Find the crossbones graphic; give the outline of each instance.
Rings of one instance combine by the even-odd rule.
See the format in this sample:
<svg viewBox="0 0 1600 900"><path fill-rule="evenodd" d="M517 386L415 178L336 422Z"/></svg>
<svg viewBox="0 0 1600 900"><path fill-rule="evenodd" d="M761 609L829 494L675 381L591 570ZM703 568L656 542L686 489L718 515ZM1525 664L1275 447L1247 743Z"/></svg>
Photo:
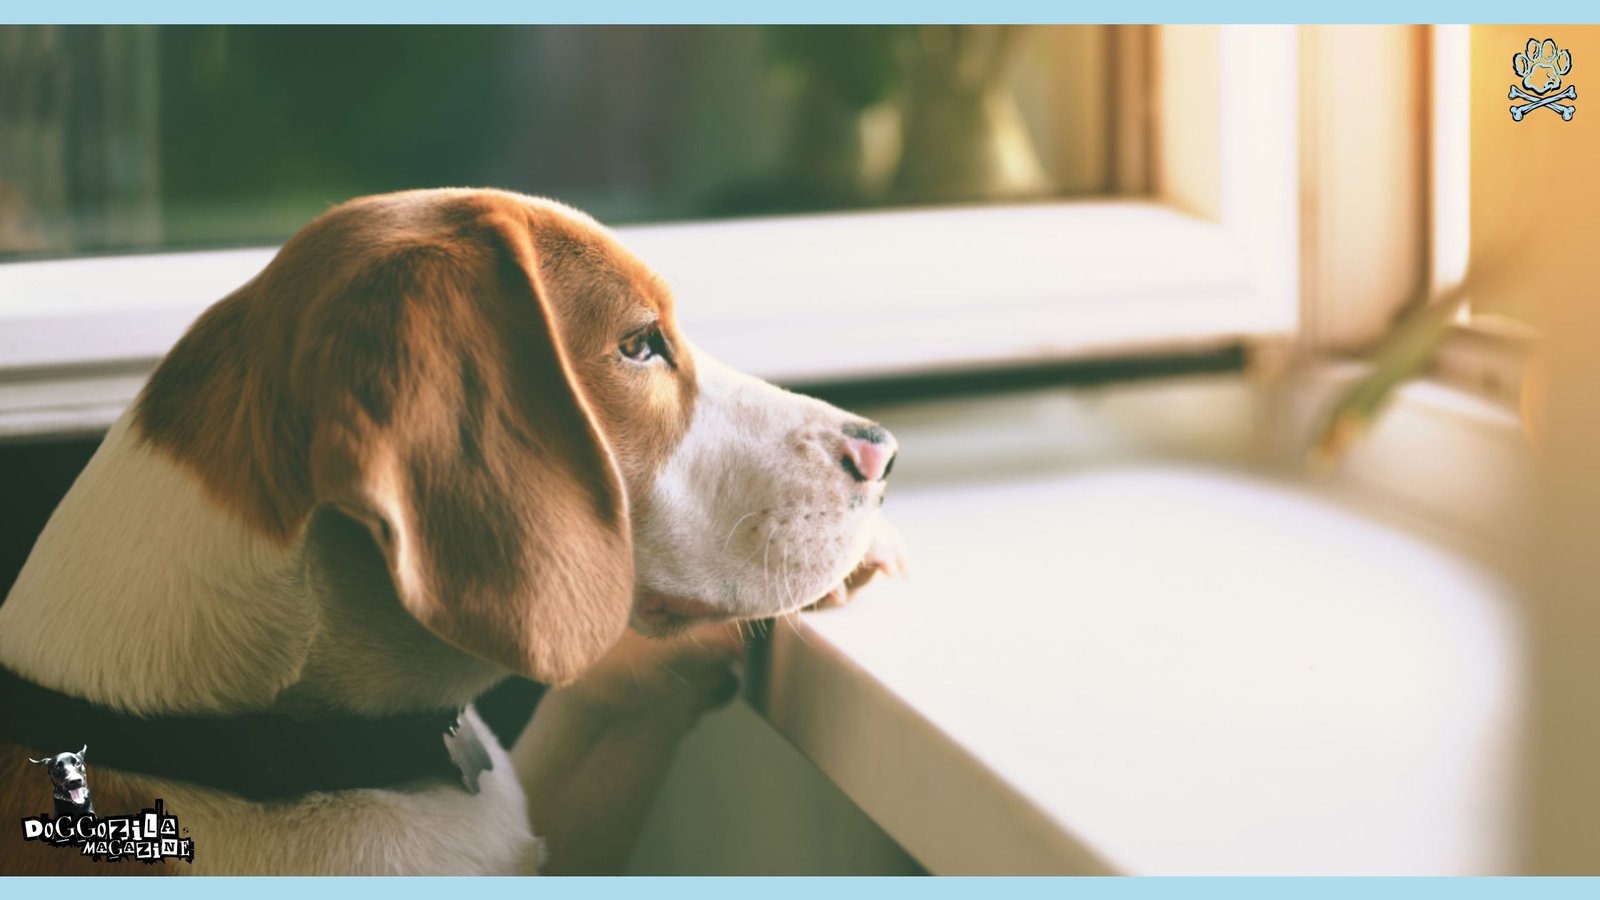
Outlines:
<svg viewBox="0 0 1600 900"><path fill-rule="evenodd" d="M1513 85L1509 89L1508 99L1533 101L1524 105L1509 107L1513 121L1520 121L1528 112L1541 107L1547 107L1560 114L1563 120L1570 121L1575 113L1575 107L1554 102L1561 99L1576 99L1576 87L1570 84L1564 91L1544 97L1524 93Z"/></svg>
<svg viewBox="0 0 1600 900"><path fill-rule="evenodd" d="M1569 74L1572 64L1570 51L1559 49L1553 40L1547 39L1542 42L1530 39L1524 52L1517 53L1513 58L1513 69L1522 80L1523 86L1535 93L1526 93L1513 84L1509 89L1508 99L1530 101L1522 105L1509 107L1513 121L1520 122L1527 113L1544 106L1559 114L1564 121L1570 121L1575 113L1575 105L1566 105L1554 102L1563 99L1576 100L1576 88L1572 85L1557 93L1545 94L1561 86L1561 76Z"/></svg>

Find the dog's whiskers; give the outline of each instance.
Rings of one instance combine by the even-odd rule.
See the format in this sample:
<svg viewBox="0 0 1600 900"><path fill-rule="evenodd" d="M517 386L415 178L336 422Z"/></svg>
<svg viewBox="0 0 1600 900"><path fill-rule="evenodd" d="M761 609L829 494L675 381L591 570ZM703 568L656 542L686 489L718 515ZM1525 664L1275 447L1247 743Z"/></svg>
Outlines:
<svg viewBox="0 0 1600 900"><path fill-rule="evenodd" d="M789 555L789 548L786 546L782 548L783 557L782 560L782 589L786 606L792 603L793 595L793 591L790 579L790 568L788 563Z"/></svg>
<svg viewBox="0 0 1600 900"><path fill-rule="evenodd" d="M740 526L744 521L752 516L757 514L760 510L751 510L740 517L733 525L730 529L724 541L723 551L726 552L731 541Z"/></svg>
<svg viewBox="0 0 1600 900"><path fill-rule="evenodd" d="M764 585L768 581L769 575L770 549L774 538L778 529L778 523L774 522L763 549L763 570L762 577Z"/></svg>
<svg viewBox="0 0 1600 900"><path fill-rule="evenodd" d="M693 687L692 683L686 678L679 673L668 664L664 662L659 662L659 667L687 687Z"/></svg>
<svg viewBox="0 0 1600 900"><path fill-rule="evenodd" d="M803 632L796 623L795 619L798 615L797 611L784 614L781 618L789 625L791 630L796 636L805 646L810 647L809 641Z"/></svg>

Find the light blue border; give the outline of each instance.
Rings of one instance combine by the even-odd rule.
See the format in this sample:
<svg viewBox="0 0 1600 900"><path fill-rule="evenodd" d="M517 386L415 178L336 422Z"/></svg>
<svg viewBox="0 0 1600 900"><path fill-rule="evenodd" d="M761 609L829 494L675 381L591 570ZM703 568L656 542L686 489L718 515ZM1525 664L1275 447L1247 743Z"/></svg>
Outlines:
<svg viewBox="0 0 1600 900"><path fill-rule="evenodd" d="M948 900L959 897L1053 900L1143 900L1147 898L1216 898L1220 900L1371 900L1390 897L1446 897L1479 900L1514 898L1533 900L1573 900L1593 898L1600 883L1584 878L1474 878L1456 879L1406 878L1076 878L673 878L565 879L488 878L484 879L418 878L357 879L341 878L244 878L240 879L136 878L111 882L92 878L0 879L0 888L17 897L64 896L138 898L228 897L232 900L282 900L289 893L298 900L326 897L348 900L351 894L429 900L455 895L477 900L605 900L610 897L656 900L837 900L843 896L883 900L901 895Z"/></svg>
<svg viewBox="0 0 1600 900"><path fill-rule="evenodd" d="M1120 0L1096 3L1031 0L853 2L849 0L813 0L797 3L708 0L672 4L642 0L453 0L431 3L418 0L391 0L387 3L322 0L277 0L265 3L220 3L215 0L164 0L142 3L114 0L9 0L0 10L0 22L121 23L147 22L186 23L677 23L957 22L1350 23L1438 22L1511 23L1527 22L1572 23L1600 21L1600 3L1595 0L1548 0L1538 4L1473 0L1416 0L1397 2L1367 0L1314 4L1274 0L1222 0L1218 2L1184 2L1180 0Z"/></svg>

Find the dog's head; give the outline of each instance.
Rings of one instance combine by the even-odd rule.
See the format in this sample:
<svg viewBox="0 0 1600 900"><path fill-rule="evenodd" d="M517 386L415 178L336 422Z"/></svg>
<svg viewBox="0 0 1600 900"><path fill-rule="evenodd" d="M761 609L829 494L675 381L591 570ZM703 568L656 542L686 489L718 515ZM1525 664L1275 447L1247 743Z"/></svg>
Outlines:
<svg viewBox="0 0 1600 900"><path fill-rule="evenodd" d="M86 774L86 755L87 745L76 753L65 752L41 759L30 759L30 763L46 766L51 779L55 798L79 806L87 806L89 802L89 792Z"/></svg>
<svg viewBox="0 0 1600 900"><path fill-rule="evenodd" d="M669 287L591 218L555 203L502 192L447 190L386 195L338 206L289 240L263 274L207 313L163 365L140 400L144 431L197 469L212 495L283 545L294 541L315 509L333 509L365 525L385 558L396 593L407 611L436 635L471 653L543 681L568 681L609 648L629 624L646 633L665 633L694 620L772 616L812 602L845 577L863 554L895 453L894 438L871 422L730 370L704 355L679 330ZM197 380L238 386L199 402L184 386ZM248 341L208 341L228 332L248 334Z"/></svg>

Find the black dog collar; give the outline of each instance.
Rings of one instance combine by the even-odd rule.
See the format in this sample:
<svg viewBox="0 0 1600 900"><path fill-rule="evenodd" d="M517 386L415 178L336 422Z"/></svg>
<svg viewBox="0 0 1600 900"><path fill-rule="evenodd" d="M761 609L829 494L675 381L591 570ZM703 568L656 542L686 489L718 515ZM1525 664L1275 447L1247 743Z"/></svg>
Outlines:
<svg viewBox="0 0 1600 900"><path fill-rule="evenodd" d="M96 765L223 790L256 802L287 800L313 792L390 787L421 779L452 781L475 793L478 773L492 767L483 743L498 739L508 745L525 726L544 691L544 686L518 677L505 680L476 701L480 716L494 734L481 734L460 711L379 718L350 717L307 719L272 713L253 713L230 716L136 716L47 689L0 668L0 734L18 743L49 753L88 744Z"/></svg>

